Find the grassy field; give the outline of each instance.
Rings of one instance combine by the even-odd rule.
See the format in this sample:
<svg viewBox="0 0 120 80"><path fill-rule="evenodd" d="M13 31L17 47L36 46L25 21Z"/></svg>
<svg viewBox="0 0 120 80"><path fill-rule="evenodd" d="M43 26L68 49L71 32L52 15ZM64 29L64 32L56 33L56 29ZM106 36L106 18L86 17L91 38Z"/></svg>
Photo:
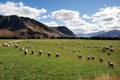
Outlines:
<svg viewBox="0 0 120 80"><path fill-rule="evenodd" d="M51 40L47 39L42 39L38 40L23 40L19 41L19 48L15 48L14 43L12 46L8 47L3 47L1 44L0 49L0 80L120 80L120 41L118 40L75 40L77 39L69 40L70 39L66 40L55 39ZM104 47L105 46L113 46L114 52L112 52L112 55L108 56L107 53L109 50L106 52L102 52L102 47ZM114 68L109 68L107 62L109 60L110 60L116 64L116 67ZM28 54L26 55L24 55L24 51L21 51L20 48L27 48L25 47L29 46L31 47L26 49L28 49ZM91 56L91 55L95 56L95 60L87 60L87 56L89 55ZM99 63L99 57L103 57L104 58L104 62L103 63ZM42 50L44 52L43 53L40 57L38 54L38 50ZM0 43L12 41L15 41L13 40L0 40ZM60 57L58 58L54 57L56 53L60 53ZM78 59L78 54L82 54L82 59ZM30 55L33 49L35 50L35 54L34 55ZM51 52L51 57L48 57L46 53ZM98 46L101 48L96 48L94 47ZM61 45L64 48L60 48ZM88 46L89 46L89 48L85 47ZM72 51L75 50L75 52Z"/></svg>

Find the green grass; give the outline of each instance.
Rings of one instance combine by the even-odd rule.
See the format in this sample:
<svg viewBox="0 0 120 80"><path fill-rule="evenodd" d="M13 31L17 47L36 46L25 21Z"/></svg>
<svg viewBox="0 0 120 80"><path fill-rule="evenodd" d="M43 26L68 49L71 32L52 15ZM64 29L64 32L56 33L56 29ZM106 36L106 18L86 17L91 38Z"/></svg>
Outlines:
<svg viewBox="0 0 120 80"><path fill-rule="evenodd" d="M20 51L20 49L13 46L7 47L0 46L0 80L79 80L83 79L84 80L86 79L91 80L102 77L104 80L103 76L110 76L114 77L115 80L120 80L120 55L120 41L116 40L75 40L77 39L69 40L63 40L57 39L53 40L45 39L42 39L38 40L24 40L19 42L19 46L24 48L28 45L30 45L32 47L28 49L29 53L29 54L25 56L23 51ZM114 49L114 51L111 56L108 56L106 52L104 53L102 52L102 48L84 48L84 45L89 45L94 46L98 45L102 47L112 45ZM116 64L116 68L110 69L112 68L108 68L107 61L107 60L111 60ZM86 59L88 55L93 55L95 56L95 60L94 61L90 61L86 60ZM102 57L104 58L104 63L99 63L98 59L100 55ZM38 56L38 50L42 50L44 55ZM81 60L76 56L80 53L82 54L83 58ZM61 53L60 57L58 58L54 57L57 52ZM33 49L37 52L33 55L30 55L32 49ZM51 54L52 54L50 58L47 57L47 52L51 52ZM63 49L62 49L58 46L63 45L64 45ZM5 42L5 40L0 40L1 44L3 42ZM71 51L74 49L76 49L75 53ZM8 42L10 41L8 40L6 41ZM80 52L79 53L79 48L80 50ZM112 77L111 80L113 79Z"/></svg>

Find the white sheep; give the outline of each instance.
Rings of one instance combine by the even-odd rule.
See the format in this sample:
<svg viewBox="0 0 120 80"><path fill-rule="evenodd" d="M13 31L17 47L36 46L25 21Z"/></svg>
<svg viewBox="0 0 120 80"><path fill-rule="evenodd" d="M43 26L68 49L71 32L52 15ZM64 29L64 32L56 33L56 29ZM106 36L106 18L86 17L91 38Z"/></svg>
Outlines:
<svg viewBox="0 0 120 80"><path fill-rule="evenodd" d="M109 68L113 68L117 66L112 62L109 60L108 61L108 66Z"/></svg>
<svg viewBox="0 0 120 80"><path fill-rule="evenodd" d="M101 57L99 57L99 62L102 63L103 63L104 59Z"/></svg>
<svg viewBox="0 0 120 80"><path fill-rule="evenodd" d="M25 48L24 55L27 55L28 54L28 50L26 49Z"/></svg>
<svg viewBox="0 0 120 80"><path fill-rule="evenodd" d="M21 51L25 50L23 49L25 48L20 48Z"/></svg>
<svg viewBox="0 0 120 80"><path fill-rule="evenodd" d="M51 53L49 52L47 54L49 58L51 55Z"/></svg>
<svg viewBox="0 0 120 80"><path fill-rule="evenodd" d="M87 56L87 60L91 60L91 56Z"/></svg>
<svg viewBox="0 0 120 80"><path fill-rule="evenodd" d="M77 51L75 50L77 49L73 49L73 52Z"/></svg>
<svg viewBox="0 0 120 80"><path fill-rule="evenodd" d="M81 59L82 59L82 55L80 54L78 54L78 58Z"/></svg>
<svg viewBox="0 0 120 80"><path fill-rule="evenodd" d="M95 56L91 56L91 60L94 60L95 58Z"/></svg>
<svg viewBox="0 0 120 80"><path fill-rule="evenodd" d="M42 55L43 51L41 50L39 50L39 55Z"/></svg>
<svg viewBox="0 0 120 80"><path fill-rule="evenodd" d="M33 49L31 52L32 55L35 54L35 50Z"/></svg>
<svg viewBox="0 0 120 80"><path fill-rule="evenodd" d="M108 54L109 57L111 54L111 52L106 53Z"/></svg>
<svg viewBox="0 0 120 80"><path fill-rule="evenodd" d="M56 53L56 57L60 57L60 53Z"/></svg>
<svg viewBox="0 0 120 80"><path fill-rule="evenodd" d="M15 47L18 48L20 46L17 44L15 44Z"/></svg>

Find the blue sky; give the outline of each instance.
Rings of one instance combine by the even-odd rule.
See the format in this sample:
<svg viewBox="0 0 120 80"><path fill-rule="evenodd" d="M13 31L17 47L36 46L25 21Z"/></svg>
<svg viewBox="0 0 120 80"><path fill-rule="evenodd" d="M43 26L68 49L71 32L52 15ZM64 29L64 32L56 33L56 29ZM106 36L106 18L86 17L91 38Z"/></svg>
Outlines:
<svg viewBox="0 0 120 80"><path fill-rule="evenodd" d="M75 33L77 34L80 33L89 33L101 31L107 31L115 29L120 29L120 0L0 0L0 14L5 15L16 15L28 17L35 19L48 25L48 26L52 26L65 25ZM114 16L111 16L112 15Z"/></svg>

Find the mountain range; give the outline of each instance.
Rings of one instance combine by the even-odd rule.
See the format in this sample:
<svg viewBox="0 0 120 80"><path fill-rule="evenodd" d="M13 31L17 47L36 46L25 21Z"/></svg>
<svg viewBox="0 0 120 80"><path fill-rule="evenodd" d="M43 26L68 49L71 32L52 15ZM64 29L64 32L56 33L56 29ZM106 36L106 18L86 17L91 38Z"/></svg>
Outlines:
<svg viewBox="0 0 120 80"><path fill-rule="evenodd" d="M120 30L112 30L105 32L106 31L94 32L96 33L83 34L76 34L76 36L81 37L89 37L87 38L92 37L116 37L120 38Z"/></svg>
<svg viewBox="0 0 120 80"><path fill-rule="evenodd" d="M50 27L46 25L45 24L40 22L33 19L31 19L27 17L20 17L15 15L7 16L0 15L0 37L8 37L15 36L25 38L33 37L36 38L44 38L59 37L116 37L120 38L120 30L116 30L106 31L108 32L102 31L93 33L85 34L75 34L70 30L66 27L64 26Z"/></svg>
<svg viewBox="0 0 120 80"><path fill-rule="evenodd" d="M18 36L23 38L30 37L36 37L43 38L58 37L74 37L75 35L73 32L66 27L64 26L53 27L49 27L46 25L33 19L32 19L25 17L21 17L14 15L8 16L4 16L0 15L0 36L4 36L8 37L13 36Z"/></svg>

